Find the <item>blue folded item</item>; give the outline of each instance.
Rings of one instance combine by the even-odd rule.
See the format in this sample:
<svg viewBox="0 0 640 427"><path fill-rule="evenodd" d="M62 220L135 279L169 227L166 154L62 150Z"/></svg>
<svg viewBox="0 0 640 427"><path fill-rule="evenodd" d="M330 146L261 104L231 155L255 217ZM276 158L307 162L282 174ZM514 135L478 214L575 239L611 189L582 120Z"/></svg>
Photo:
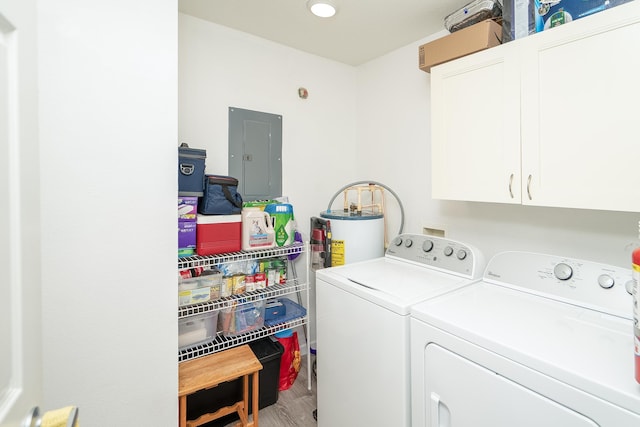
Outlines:
<svg viewBox="0 0 640 427"><path fill-rule="evenodd" d="M286 315L286 307L283 303L278 300L268 301L265 307L265 321L268 321Z"/></svg>
<svg viewBox="0 0 640 427"><path fill-rule="evenodd" d="M282 303L284 309L280 309L282 314L270 317L265 314L265 319L264 324L267 326L272 326L293 320L299 318L304 317L307 312L305 308L298 304L286 298L283 298L275 301ZM269 303L268 302L266 312L271 311L268 307Z"/></svg>

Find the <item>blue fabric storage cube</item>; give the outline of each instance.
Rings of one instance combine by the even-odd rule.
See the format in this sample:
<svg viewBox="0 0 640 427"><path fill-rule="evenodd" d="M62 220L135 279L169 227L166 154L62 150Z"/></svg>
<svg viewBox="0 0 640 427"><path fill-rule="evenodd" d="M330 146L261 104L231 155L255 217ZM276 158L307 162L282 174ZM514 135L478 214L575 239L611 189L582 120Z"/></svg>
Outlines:
<svg viewBox="0 0 640 427"><path fill-rule="evenodd" d="M178 177L179 177L179 190L178 194L181 196L191 196L202 197L204 188L204 176L205 168L206 150L189 148L186 144L182 144L179 148Z"/></svg>

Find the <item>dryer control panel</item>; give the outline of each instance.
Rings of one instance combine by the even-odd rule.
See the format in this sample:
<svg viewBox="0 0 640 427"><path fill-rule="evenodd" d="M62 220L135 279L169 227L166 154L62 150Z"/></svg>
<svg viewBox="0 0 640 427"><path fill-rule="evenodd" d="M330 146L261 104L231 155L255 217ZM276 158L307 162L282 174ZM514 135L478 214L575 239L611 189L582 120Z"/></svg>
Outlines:
<svg viewBox="0 0 640 427"><path fill-rule="evenodd" d="M631 318L632 290L632 273L630 269L588 261L558 256L524 252L513 251L496 254L489 262L484 274L484 281L527 292L625 318Z"/></svg>
<svg viewBox="0 0 640 427"><path fill-rule="evenodd" d="M470 245L453 240L432 236L416 234L400 234L390 243L385 255L389 258L394 258L456 274L473 279L482 277L485 264L483 256L478 249Z"/></svg>

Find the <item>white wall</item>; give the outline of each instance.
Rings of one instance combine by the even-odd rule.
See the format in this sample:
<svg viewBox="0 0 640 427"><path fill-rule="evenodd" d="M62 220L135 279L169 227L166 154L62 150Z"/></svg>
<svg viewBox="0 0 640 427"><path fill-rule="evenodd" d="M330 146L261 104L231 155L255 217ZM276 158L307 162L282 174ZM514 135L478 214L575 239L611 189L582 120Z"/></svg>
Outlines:
<svg viewBox="0 0 640 427"><path fill-rule="evenodd" d="M283 192L292 197L303 230L308 232L308 217L319 213L338 189L352 181L369 180L384 183L399 196L405 211L404 231L420 233L424 227L444 228L448 237L474 243L489 257L502 250L529 250L585 258L628 267L631 247L637 242L637 215L632 213L543 208L432 200L430 188L430 76L418 68L418 46L446 34L444 30L356 68L343 65L304 53L246 34L181 14L179 23L180 43L179 130L180 140L208 150L208 173L227 173L227 107L234 106L284 115L283 158ZM393 236L400 228L400 210L393 197L387 196L388 233ZM310 98L305 101L299 99L296 92L298 85L310 89ZM320 165L323 160L322 175L312 166Z"/></svg>
<svg viewBox="0 0 640 427"><path fill-rule="evenodd" d="M407 212L405 231L420 233L423 226L445 229L447 237L468 242L480 248L487 258L502 250L528 250L598 261L630 268L631 249L638 241L638 213L628 213L569 209L560 209L481 203L431 200L430 131L430 76L418 68L418 46L445 34L445 31L411 44L363 65L358 68L358 154L361 173L375 176L398 192Z"/></svg>
<svg viewBox="0 0 640 427"><path fill-rule="evenodd" d="M175 426L177 422L177 324L175 284L176 277L177 111L177 0L120 0L98 1L60 0L39 3L40 162L42 217L42 294L44 401L39 404L45 411L72 404L79 406L82 426Z"/></svg>
<svg viewBox="0 0 640 427"><path fill-rule="evenodd" d="M228 107L234 107L283 115L283 194L289 197L294 207L294 214L307 238L309 231L309 218L323 211L336 190L357 178L356 145L356 70L352 67L305 53L256 37L186 15L179 14L179 140L195 148L207 149L206 173L228 174ZM298 87L307 87L310 96L305 100L298 97Z"/></svg>

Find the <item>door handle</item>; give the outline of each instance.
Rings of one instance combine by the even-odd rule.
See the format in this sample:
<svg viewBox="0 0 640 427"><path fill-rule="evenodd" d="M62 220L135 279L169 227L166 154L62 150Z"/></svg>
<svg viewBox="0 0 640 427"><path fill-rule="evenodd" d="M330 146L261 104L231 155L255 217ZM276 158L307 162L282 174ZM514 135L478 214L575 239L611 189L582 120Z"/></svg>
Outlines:
<svg viewBox="0 0 640 427"><path fill-rule="evenodd" d="M451 427L451 418L450 413L447 407L441 400L439 395L435 392L431 392L430 399L430 427Z"/></svg>
<svg viewBox="0 0 640 427"><path fill-rule="evenodd" d="M52 417L66 416L66 427L77 427L78 415L78 408L74 406L70 406L51 412L56 414ZM42 425L42 420L45 414L41 415L39 407L37 406L30 410L22 421L21 427L38 427Z"/></svg>
<svg viewBox="0 0 640 427"><path fill-rule="evenodd" d="M533 200L532 199L530 188L532 177L531 173L528 177L527 184L527 193L529 200Z"/></svg>
<svg viewBox="0 0 640 427"><path fill-rule="evenodd" d="M509 183L509 187L508 187L510 196L513 200L514 196L513 191L512 192L512 187L514 176L514 174L511 174L510 176Z"/></svg>

